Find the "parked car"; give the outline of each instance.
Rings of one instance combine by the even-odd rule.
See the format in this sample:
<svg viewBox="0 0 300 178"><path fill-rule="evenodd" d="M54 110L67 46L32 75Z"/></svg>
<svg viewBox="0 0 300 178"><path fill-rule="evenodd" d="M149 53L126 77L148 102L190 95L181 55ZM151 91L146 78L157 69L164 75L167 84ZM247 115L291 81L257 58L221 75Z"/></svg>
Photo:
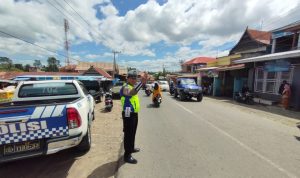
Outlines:
<svg viewBox="0 0 300 178"><path fill-rule="evenodd" d="M103 93L103 89L101 88L100 81L96 80L80 80L80 82L82 82L85 87L93 97L96 103L100 103L101 102L101 98L102 98L104 94Z"/></svg>
<svg viewBox="0 0 300 178"><path fill-rule="evenodd" d="M195 97L196 98L198 102L202 101L203 96L202 89L200 86L198 86L193 78L177 78L175 87L175 91L174 95L176 99L179 95L179 99L182 101L186 99L190 99L193 97Z"/></svg>
<svg viewBox="0 0 300 178"><path fill-rule="evenodd" d="M158 80L158 83L162 91L169 91L169 85L167 81L160 80L159 82Z"/></svg>
<svg viewBox="0 0 300 178"><path fill-rule="evenodd" d="M91 146L91 125L94 118L94 111L95 103L93 97L90 95L81 82L74 80L59 80L55 81L30 81L20 82L16 89L11 102L3 103L0 104L0 115L1 125L0 134L1 132L0 149L2 150L0 158L0 163L14 160L27 158L42 155L46 155L55 153L59 151L73 147L77 147L79 151L88 151Z"/></svg>

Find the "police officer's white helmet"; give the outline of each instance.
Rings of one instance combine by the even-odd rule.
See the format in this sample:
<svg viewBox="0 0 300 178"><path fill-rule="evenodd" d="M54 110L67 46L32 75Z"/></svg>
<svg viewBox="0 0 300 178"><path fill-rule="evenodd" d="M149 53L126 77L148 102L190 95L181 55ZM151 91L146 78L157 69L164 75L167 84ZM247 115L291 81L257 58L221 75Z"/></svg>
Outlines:
<svg viewBox="0 0 300 178"><path fill-rule="evenodd" d="M127 78L131 78L136 79L137 77L137 71L135 70L130 70L129 72L128 70Z"/></svg>

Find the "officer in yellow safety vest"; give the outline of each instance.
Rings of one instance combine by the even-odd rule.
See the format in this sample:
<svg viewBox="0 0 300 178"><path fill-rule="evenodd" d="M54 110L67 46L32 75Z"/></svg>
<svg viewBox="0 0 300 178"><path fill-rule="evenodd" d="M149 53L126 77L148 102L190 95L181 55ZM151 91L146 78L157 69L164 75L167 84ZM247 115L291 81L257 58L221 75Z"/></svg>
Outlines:
<svg viewBox="0 0 300 178"><path fill-rule="evenodd" d="M137 152L141 151L140 150L139 148L135 148L135 138L138 122L138 113L140 109L139 99L137 93L146 82L148 77L146 73L141 77L141 82L139 82L135 87L135 85L137 81L137 72L134 70L132 70L128 72L127 79L127 83L121 88L120 92L122 107L123 128L124 136L124 151L125 149L124 157L124 161L128 163L135 164L137 163L137 160L133 158L131 154Z"/></svg>

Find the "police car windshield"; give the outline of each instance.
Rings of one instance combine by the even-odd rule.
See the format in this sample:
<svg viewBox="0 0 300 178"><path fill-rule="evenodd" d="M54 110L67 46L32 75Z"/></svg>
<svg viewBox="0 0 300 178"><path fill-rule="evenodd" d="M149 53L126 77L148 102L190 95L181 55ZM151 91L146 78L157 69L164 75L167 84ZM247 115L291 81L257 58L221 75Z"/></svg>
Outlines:
<svg viewBox="0 0 300 178"><path fill-rule="evenodd" d="M196 84L194 79L182 79L181 82L181 84L188 85L195 85Z"/></svg>
<svg viewBox="0 0 300 178"><path fill-rule="evenodd" d="M78 92L74 84L70 83L44 83L42 84L25 84L20 88L18 96L21 98L32 97L52 96L67 95L71 95L78 94Z"/></svg>

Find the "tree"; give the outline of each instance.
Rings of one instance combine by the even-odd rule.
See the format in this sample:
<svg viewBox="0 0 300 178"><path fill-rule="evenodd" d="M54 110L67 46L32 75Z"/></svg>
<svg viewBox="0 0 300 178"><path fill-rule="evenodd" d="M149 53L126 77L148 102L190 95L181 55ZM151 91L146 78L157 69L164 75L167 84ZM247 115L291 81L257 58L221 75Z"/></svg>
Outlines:
<svg viewBox="0 0 300 178"><path fill-rule="evenodd" d="M0 65L2 68L10 70L12 68L13 64L12 60L6 57L0 57Z"/></svg>
<svg viewBox="0 0 300 178"><path fill-rule="evenodd" d="M25 71L28 72L29 72L29 70L31 66L30 64L26 64L24 68Z"/></svg>
<svg viewBox="0 0 300 178"><path fill-rule="evenodd" d="M46 67L46 71L49 72L57 72L59 71L60 61L58 60L54 57L49 57L47 61L48 62L48 66Z"/></svg>
<svg viewBox="0 0 300 178"><path fill-rule="evenodd" d="M15 68L22 70L24 70L24 68L22 64L14 64Z"/></svg>
<svg viewBox="0 0 300 178"><path fill-rule="evenodd" d="M40 60L34 60L33 66L39 69L40 69L42 65Z"/></svg>

